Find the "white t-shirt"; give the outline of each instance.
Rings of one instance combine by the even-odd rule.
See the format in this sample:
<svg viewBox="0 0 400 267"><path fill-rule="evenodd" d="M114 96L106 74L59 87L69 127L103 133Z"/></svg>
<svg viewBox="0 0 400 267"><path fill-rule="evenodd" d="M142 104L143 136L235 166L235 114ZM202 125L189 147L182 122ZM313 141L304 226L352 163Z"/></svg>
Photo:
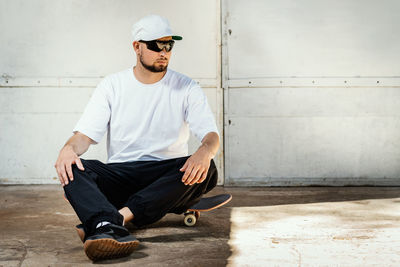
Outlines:
<svg viewBox="0 0 400 267"><path fill-rule="evenodd" d="M161 80L153 84L143 84L136 79L133 73L133 68L129 69L107 76L99 83L86 107L82 116L73 130L75 132L79 131L98 143L108 131L107 141L108 163L119 162L169 159L188 155L188 149L189 129L201 141L208 132L218 132L214 117L208 104L207 99L201 88L195 81L184 75L169 69Z"/></svg>

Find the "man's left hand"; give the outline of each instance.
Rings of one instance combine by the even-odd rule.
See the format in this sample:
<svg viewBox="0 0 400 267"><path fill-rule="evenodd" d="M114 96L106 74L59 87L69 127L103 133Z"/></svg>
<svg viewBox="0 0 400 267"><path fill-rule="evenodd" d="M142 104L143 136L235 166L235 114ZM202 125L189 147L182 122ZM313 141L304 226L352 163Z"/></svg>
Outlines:
<svg viewBox="0 0 400 267"><path fill-rule="evenodd" d="M180 170L181 172L185 172L183 176L182 181L185 185L192 185L196 183L202 183L206 179L208 171L212 157L212 155L205 146L201 146L193 155L188 158L184 165Z"/></svg>

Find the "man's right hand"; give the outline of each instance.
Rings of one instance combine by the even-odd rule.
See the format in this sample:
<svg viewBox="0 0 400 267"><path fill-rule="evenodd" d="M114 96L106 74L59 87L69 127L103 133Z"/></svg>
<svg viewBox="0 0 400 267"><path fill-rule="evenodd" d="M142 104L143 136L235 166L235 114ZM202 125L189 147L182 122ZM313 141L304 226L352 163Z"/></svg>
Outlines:
<svg viewBox="0 0 400 267"><path fill-rule="evenodd" d="M84 169L83 165L80 159L73 149L71 145L65 145L60 152L57 160L55 164L55 167L60 181L62 186L68 185L69 181L73 181L73 177L72 166L74 164L76 164L79 169L83 171Z"/></svg>

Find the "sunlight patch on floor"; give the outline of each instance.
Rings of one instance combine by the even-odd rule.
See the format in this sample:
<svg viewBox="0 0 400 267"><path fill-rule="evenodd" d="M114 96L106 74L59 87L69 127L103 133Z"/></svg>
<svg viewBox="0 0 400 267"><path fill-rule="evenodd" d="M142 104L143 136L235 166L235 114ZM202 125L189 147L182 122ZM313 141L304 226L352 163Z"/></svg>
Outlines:
<svg viewBox="0 0 400 267"><path fill-rule="evenodd" d="M359 266L398 266L400 259L400 198L392 199L367 200L343 202L326 202L322 203L232 208L231 219L231 230L229 244L232 250L232 254L228 261L228 266Z"/></svg>

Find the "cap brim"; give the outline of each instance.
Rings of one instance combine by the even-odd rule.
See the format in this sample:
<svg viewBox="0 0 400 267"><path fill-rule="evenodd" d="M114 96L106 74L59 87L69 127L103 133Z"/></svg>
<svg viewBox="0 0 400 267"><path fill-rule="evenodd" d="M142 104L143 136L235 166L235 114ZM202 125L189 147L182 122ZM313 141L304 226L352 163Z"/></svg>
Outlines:
<svg viewBox="0 0 400 267"><path fill-rule="evenodd" d="M183 38L184 37L174 35L173 37L172 35L172 39L175 40L182 40Z"/></svg>

